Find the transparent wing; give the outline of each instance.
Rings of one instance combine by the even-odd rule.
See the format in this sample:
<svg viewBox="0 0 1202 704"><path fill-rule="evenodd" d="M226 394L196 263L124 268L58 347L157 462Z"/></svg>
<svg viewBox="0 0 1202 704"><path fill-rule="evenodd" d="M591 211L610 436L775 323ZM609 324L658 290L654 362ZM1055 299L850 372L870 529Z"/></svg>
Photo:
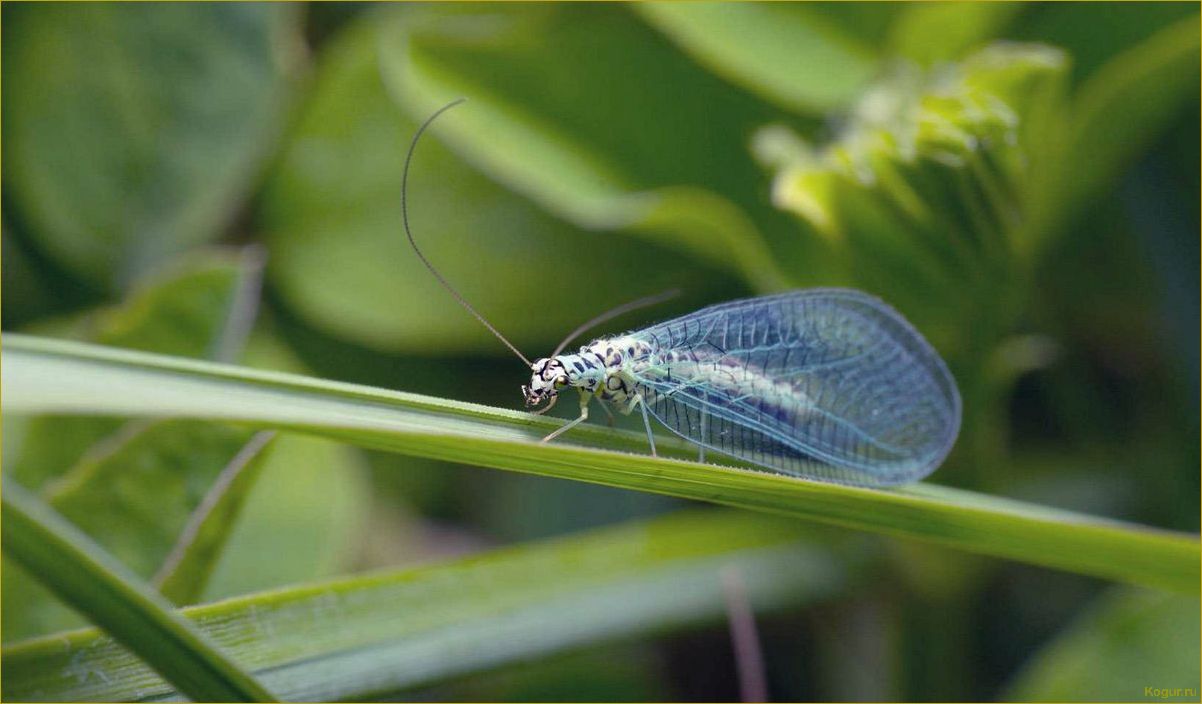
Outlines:
<svg viewBox="0 0 1202 704"><path fill-rule="evenodd" d="M953 379L940 357L910 324L880 300L855 290L814 289L726 303L632 333L651 344L654 353L635 373L635 385L651 412L664 425L690 441L786 474L853 484L880 486L915 481L932 472L948 453L958 433L962 405Z"/></svg>

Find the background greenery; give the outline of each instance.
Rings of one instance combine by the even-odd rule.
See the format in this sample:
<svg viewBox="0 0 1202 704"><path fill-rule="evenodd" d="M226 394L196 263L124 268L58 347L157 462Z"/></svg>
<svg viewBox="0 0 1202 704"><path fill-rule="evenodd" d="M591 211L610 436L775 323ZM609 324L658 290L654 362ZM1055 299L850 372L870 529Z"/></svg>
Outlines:
<svg viewBox="0 0 1202 704"><path fill-rule="evenodd" d="M610 332L726 299L796 286L852 285L883 296L904 312L945 355L965 396L965 430L933 483L1192 534L1199 528L1198 9L1191 3L452 5L3 5L3 329L327 378L514 408L525 371L423 271L399 233L399 182L404 150L418 122L450 98L470 98L435 127L415 159L410 195L414 226L431 260L528 355L544 353L580 321L617 303L677 286L680 299L616 322ZM184 612L277 694L297 698L385 697L487 700L732 699L738 696L717 571L736 565L757 608L773 699L1145 699L1144 687L1199 687L1197 599L846 529L687 504L680 498L487 469L200 420L66 415L4 413L3 469L115 559ZM155 698L171 691L138 660L94 630L27 640L87 624L13 561L7 533L2 581L5 699ZM752 489L735 483L703 485L718 502L754 505ZM129 387L134 403L150 404L154 387ZM850 525L899 527L887 514ZM635 481L609 483L692 497ZM566 463L568 450L527 460ZM388 568L375 576L311 582Z"/></svg>

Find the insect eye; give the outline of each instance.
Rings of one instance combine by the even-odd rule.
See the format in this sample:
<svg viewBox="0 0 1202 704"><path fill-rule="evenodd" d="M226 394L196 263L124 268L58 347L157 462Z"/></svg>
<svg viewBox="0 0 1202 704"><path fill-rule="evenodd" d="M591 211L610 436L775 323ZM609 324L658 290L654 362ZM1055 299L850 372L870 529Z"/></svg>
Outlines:
<svg viewBox="0 0 1202 704"><path fill-rule="evenodd" d="M555 382L557 386L566 386L568 382L567 376L558 376Z"/></svg>

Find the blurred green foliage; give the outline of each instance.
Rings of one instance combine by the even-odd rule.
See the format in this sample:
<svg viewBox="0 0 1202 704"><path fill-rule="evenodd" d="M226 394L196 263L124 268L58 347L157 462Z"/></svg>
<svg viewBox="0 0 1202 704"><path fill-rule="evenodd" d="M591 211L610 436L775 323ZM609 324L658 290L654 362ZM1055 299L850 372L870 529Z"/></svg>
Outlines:
<svg viewBox="0 0 1202 704"><path fill-rule="evenodd" d="M1191 701L1195 697L1181 690L1189 685L1173 685L1168 682L1197 680L1199 669L1195 638L1182 624L1199 622L1200 616L1198 600L1125 589L1117 589L1102 597L1046 647L1017 678L1006 697L1022 701L1060 701L1078 698L1096 700L1155 698L1164 701ZM1129 674L1134 668L1145 681L1124 698L1118 694L1128 690L1132 681ZM1150 696L1145 687L1163 692Z"/></svg>
<svg viewBox="0 0 1202 704"><path fill-rule="evenodd" d="M45 2L6 11L3 55L8 99L4 104L5 181L42 248L67 270L114 293L133 278L187 248L219 237L234 215L285 116L288 67L299 59L294 14L288 6L242 4L224 8L199 3L169 12L131 12L117 4L98 3L81 9Z"/></svg>
<svg viewBox="0 0 1202 704"><path fill-rule="evenodd" d="M418 121L454 97L470 99L435 126L415 157L409 203L416 234L435 264L529 356L545 352L577 323L620 302L675 286L686 292L674 303L618 321L611 331L739 295L807 285L853 285L885 297L912 319L950 361L966 400L966 426L955 453L933 480L1180 530L1198 531L1198 9L1195 3L518 4L388 5L3 5L3 326L154 351L285 369L474 401L513 405L524 370L432 281L407 249L399 230L399 182L404 150ZM1143 687L1198 687L1197 608L1064 575L895 544L880 558L878 583L762 625L774 698L1144 699ZM672 502L612 490L371 454L315 439L278 437L194 599L211 599L370 567L401 564L660 511ZM154 573L213 480L250 436L206 424L4 417L4 476L37 490L144 577ZM704 631L556 660L427 692L431 697L631 699L685 696L708 676L693 661L732 668L722 635ZM4 563L5 641L79 622ZM104 473L115 452L137 471Z"/></svg>

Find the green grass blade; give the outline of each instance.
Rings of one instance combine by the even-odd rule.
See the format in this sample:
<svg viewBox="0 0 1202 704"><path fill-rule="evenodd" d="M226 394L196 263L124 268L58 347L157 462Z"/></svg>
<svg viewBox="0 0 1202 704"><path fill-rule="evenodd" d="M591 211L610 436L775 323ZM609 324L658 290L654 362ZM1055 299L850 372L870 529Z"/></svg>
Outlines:
<svg viewBox="0 0 1202 704"><path fill-rule="evenodd" d="M3 402L8 412L172 416L221 419L321 435L364 446L427 457L640 490L796 517L889 535L927 540L958 549L1111 579L1193 593L1199 590L1199 542L1196 536L1165 531L965 491L923 484L890 491L848 487L675 459L696 452L690 448L663 442L663 457L629 454L645 451L645 438L595 426L578 428L563 442L541 444L536 441L560 422L523 413L374 388L215 364L9 334L3 352Z"/></svg>
<svg viewBox="0 0 1202 704"><path fill-rule="evenodd" d="M194 625L176 613L168 602L143 585L88 538L33 495L12 481L3 486L3 546L7 555L13 557L63 599L93 620L134 652L181 691L196 701L274 701L272 694L218 650Z"/></svg>
<svg viewBox="0 0 1202 704"><path fill-rule="evenodd" d="M103 421L123 426L84 455L38 493L43 501L133 574L158 586L151 578L162 566L202 498L199 488L214 484L222 470L255 433L248 429L188 419L96 419L43 416L40 430L47 441L55 428L70 425L69 421ZM12 569L0 574L0 592L4 600L3 637L9 641L88 625L84 615L72 609L22 569ZM202 602L202 598L182 602L160 588L159 592L176 604Z"/></svg>
<svg viewBox="0 0 1202 704"><path fill-rule="evenodd" d="M178 606L198 602L249 494L262 470L275 434L270 431L256 434L239 452L222 471L190 518L179 538L152 580L160 593Z"/></svg>
<svg viewBox="0 0 1202 704"><path fill-rule="evenodd" d="M656 519L600 529L570 537L525 544L440 565L276 590L185 609L183 613L284 697L294 700L331 701L369 697L602 641L643 635L695 623L720 620L725 612L721 571L738 569L752 606L760 611L807 603L845 588L849 556L864 555L851 545L835 551L813 546L799 522L733 511L691 510ZM27 641L3 650L3 700L98 701L171 697L171 687L96 629L89 629Z"/></svg>

